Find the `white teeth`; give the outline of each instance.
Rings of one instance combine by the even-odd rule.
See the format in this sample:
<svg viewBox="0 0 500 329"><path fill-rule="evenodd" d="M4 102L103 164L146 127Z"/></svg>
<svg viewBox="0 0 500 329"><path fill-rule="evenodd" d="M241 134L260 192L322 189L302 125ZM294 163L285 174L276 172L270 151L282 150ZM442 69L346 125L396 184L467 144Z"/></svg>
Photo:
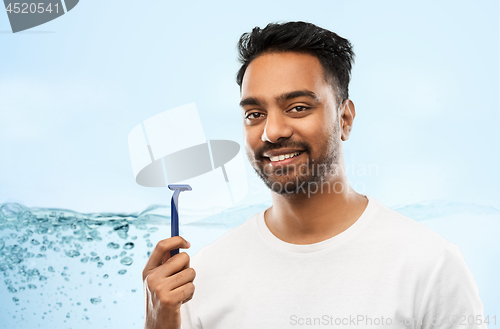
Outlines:
<svg viewBox="0 0 500 329"><path fill-rule="evenodd" d="M273 156L269 158L271 162L280 161L289 158L297 156L300 152L296 152L288 154Z"/></svg>

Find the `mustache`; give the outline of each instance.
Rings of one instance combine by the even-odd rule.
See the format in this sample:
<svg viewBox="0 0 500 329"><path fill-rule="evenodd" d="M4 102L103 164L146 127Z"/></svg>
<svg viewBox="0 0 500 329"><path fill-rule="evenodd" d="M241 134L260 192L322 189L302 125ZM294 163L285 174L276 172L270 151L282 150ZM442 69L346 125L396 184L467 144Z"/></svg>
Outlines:
<svg viewBox="0 0 500 329"><path fill-rule="evenodd" d="M309 153L311 147L309 143L302 141L287 141L289 140L278 143L271 143L266 141L264 145L255 151L256 159L261 159L259 160L266 158L262 155L266 152L279 149L287 148L291 148L304 150L304 151Z"/></svg>

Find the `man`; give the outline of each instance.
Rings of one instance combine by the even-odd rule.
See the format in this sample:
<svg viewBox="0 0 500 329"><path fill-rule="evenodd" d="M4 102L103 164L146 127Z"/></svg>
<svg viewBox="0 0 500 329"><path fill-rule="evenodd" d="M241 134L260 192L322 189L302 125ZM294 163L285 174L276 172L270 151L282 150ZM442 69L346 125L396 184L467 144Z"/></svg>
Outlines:
<svg viewBox="0 0 500 329"><path fill-rule="evenodd" d="M357 193L350 187L345 173L341 142L349 138L355 116L355 105L348 98L348 87L354 54L350 42L332 32L304 22L291 22L283 24L270 24L264 29L257 28L241 37L239 44L240 60L243 64L236 78L240 87L246 152L254 168L272 192L273 205L200 250L192 259L184 252L169 258L169 250L177 248L189 248L189 243L179 236L161 241L152 253L143 273L146 298L146 328L181 328L220 328L238 329L338 326L348 327L437 328L484 328L483 309L476 284L457 247L423 225L385 207L372 197ZM193 282L196 276L196 293Z"/></svg>

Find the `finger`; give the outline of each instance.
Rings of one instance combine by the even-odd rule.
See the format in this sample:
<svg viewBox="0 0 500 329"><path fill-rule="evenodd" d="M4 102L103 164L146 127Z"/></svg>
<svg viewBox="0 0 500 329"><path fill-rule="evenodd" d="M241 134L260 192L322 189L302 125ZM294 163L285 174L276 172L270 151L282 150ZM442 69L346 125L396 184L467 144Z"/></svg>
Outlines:
<svg viewBox="0 0 500 329"><path fill-rule="evenodd" d="M165 290L170 291L174 290L179 287L184 285L189 282L193 282L196 276L196 271L192 268L187 268L169 277L165 281L165 285L161 285L163 286Z"/></svg>
<svg viewBox="0 0 500 329"><path fill-rule="evenodd" d="M192 298L194 294L195 288L194 284L191 282L186 283L186 284L175 289L171 292L173 300L177 300L182 303L181 304L188 301Z"/></svg>
<svg viewBox="0 0 500 329"><path fill-rule="evenodd" d="M148 272L162 264L162 262L170 257L170 251L174 249L181 248L189 248L190 244L185 239L180 236L175 236L170 238L162 240L158 242L151 254L145 267L143 272Z"/></svg>
<svg viewBox="0 0 500 329"><path fill-rule="evenodd" d="M186 299L187 300L182 301L182 305L183 304L191 300L193 296L193 293L191 296Z"/></svg>
<svg viewBox="0 0 500 329"><path fill-rule="evenodd" d="M189 267L190 259L189 255L185 252L180 253L170 258L163 264L154 269L155 276L161 278L167 278Z"/></svg>

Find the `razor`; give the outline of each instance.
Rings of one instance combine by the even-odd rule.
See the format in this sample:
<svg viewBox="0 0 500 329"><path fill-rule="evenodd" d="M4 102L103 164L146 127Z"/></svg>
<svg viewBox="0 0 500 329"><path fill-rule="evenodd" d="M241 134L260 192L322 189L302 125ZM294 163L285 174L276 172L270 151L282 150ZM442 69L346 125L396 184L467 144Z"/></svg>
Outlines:
<svg viewBox="0 0 500 329"><path fill-rule="evenodd" d="M191 191L192 189L190 185L186 184L175 184L173 185L168 185L168 188L174 192L172 196L171 203L171 237L179 236L179 221L178 202L179 196L181 192L186 191ZM172 249L171 252L171 257L179 253L179 249Z"/></svg>

